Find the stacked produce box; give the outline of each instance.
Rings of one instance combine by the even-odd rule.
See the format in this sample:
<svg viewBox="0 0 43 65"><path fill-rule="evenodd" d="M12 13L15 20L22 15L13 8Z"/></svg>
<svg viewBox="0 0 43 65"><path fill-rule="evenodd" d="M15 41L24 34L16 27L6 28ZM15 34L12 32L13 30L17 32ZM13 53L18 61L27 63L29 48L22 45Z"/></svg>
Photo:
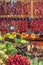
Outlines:
<svg viewBox="0 0 43 65"><path fill-rule="evenodd" d="M24 18L19 19L21 18L1 18L0 21L0 30L1 32L5 34L5 33L10 31L11 32L15 31L20 33L25 32L28 30L28 20L26 18L22 19ZM3 32L3 31L4 31L5 32Z"/></svg>
<svg viewBox="0 0 43 65"><path fill-rule="evenodd" d="M1 0L0 5L0 15L30 15L30 12L31 6L30 2L20 2L22 1L12 2L11 1L9 2L4 1L2 2Z"/></svg>
<svg viewBox="0 0 43 65"><path fill-rule="evenodd" d="M38 31L39 32L43 32L43 18L38 18L33 20L32 19L31 26L31 30L35 32Z"/></svg>
<svg viewBox="0 0 43 65"><path fill-rule="evenodd" d="M34 9L33 7L34 11L34 16L38 17L36 16L41 17L43 17L43 1L39 0L39 1L34 2L33 6L34 4Z"/></svg>

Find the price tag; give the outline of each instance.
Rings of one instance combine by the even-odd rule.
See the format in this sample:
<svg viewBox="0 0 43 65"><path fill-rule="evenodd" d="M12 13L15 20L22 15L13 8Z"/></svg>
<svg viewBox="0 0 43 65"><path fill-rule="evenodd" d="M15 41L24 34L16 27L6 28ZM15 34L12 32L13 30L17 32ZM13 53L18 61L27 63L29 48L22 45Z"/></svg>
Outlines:
<svg viewBox="0 0 43 65"><path fill-rule="evenodd" d="M18 1L16 0L11 0L11 3L15 2L14 3Z"/></svg>
<svg viewBox="0 0 43 65"><path fill-rule="evenodd" d="M37 41L34 41L34 45L37 45Z"/></svg>

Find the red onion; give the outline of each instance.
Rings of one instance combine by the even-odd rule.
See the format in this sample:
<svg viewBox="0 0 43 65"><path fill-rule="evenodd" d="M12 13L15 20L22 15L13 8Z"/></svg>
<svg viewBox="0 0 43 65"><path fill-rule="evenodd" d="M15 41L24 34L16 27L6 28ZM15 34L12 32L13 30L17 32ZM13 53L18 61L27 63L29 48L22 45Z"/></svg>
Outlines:
<svg viewBox="0 0 43 65"><path fill-rule="evenodd" d="M25 56L14 54L16 55L10 56L9 55L8 61L7 59L6 65L30 65L30 63L27 57L23 57Z"/></svg>

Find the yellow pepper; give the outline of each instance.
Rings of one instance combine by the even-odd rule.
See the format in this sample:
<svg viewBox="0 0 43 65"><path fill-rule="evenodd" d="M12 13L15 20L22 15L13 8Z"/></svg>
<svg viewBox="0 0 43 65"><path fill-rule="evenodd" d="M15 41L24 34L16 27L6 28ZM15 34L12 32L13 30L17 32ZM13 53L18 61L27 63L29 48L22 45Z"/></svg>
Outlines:
<svg viewBox="0 0 43 65"><path fill-rule="evenodd" d="M27 37L26 33L22 33L21 36L21 38L27 38Z"/></svg>
<svg viewBox="0 0 43 65"><path fill-rule="evenodd" d="M31 39L35 39L36 37L36 36L33 32L31 35Z"/></svg>
<svg viewBox="0 0 43 65"><path fill-rule="evenodd" d="M12 34L13 37L16 37L16 34L18 33L14 32Z"/></svg>

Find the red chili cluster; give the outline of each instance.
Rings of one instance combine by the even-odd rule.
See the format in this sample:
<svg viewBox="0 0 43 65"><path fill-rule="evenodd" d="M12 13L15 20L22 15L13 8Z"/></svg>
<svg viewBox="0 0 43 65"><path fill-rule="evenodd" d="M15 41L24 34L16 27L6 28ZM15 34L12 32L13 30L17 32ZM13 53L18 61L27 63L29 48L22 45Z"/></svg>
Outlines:
<svg viewBox="0 0 43 65"><path fill-rule="evenodd" d="M19 33L26 32L28 29L28 23L27 19L20 19L8 18L4 18L0 19L0 31L2 31L2 33L8 32L11 31L10 28L12 26L14 26L15 29L12 31L21 32ZM6 32L3 32L4 31Z"/></svg>
<svg viewBox="0 0 43 65"><path fill-rule="evenodd" d="M43 16L43 2L34 2L34 14L37 16Z"/></svg>
<svg viewBox="0 0 43 65"><path fill-rule="evenodd" d="M31 23L31 30L35 32L37 31L42 32L43 32L43 19L36 19L38 20L33 20Z"/></svg>
<svg viewBox="0 0 43 65"><path fill-rule="evenodd" d="M30 64L29 60L25 57L21 56L23 55L18 55L16 54L12 56L9 56L8 60L7 61L6 65L30 65Z"/></svg>
<svg viewBox="0 0 43 65"><path fill-rule="evenodd" d="M0 15L11 15L12 13L12 15L16 14L17 15L22 15L20 14L24 15L28 15L29 14L30 16L30 7L31 9L30 5L31 6L30 2L24 3L26 2L20 2L22 1L13 2L11 5L11 2L7 2L3 1L4 2L0 2Z"/></svg>

